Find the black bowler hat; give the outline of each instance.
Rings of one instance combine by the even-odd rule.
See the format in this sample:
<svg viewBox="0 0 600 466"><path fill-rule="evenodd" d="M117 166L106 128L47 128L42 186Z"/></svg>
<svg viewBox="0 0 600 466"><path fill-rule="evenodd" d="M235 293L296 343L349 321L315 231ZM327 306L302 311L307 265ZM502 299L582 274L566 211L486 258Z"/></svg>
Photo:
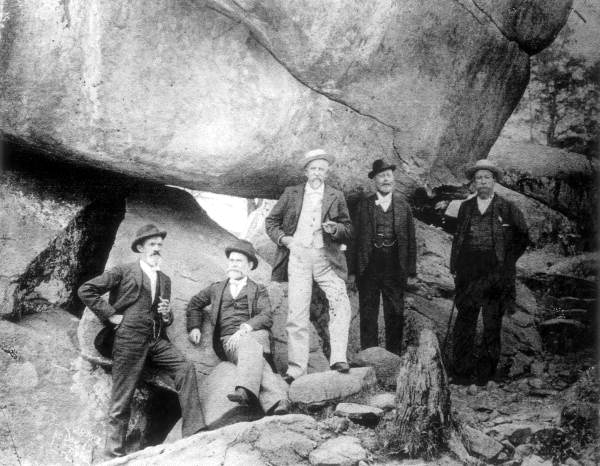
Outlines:
<svg viewBox="0 0 600 466"><path fill-rule="evenodd" d="M137 253L137 246L145 240L152 237L156 236L160 236L164 239L168 233L164 230L160 230L153 224L148 224L143 226L137 231L136 236L131 245L132 250Z"/></svg>
<svg viewBox="0 0 600 466"><path fill-rule="evenodd" d="M368 174L368 177L371 179L375 177L378 174L382 172L388 170L392 170L393 172L396 168L396 165L392 164L388 164L388 163L381 159L378 159L373 162L372 169Z"/></svg>
<svg viewBox="0 0 600 466"><path fill-rule="evenodd" d="M245 255L253 264L251 270L257 269L258 261L257 254L252 243L246 240L237 240L235 243L225 248L225 254L228 259L231 252L238 252Z"/></svg>

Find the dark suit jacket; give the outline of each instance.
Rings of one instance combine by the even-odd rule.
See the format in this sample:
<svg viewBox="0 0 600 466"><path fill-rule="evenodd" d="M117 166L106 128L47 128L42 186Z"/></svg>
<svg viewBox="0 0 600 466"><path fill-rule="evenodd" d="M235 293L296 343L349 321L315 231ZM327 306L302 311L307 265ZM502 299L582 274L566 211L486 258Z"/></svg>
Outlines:
<svg viewBox="0 0 600 466"><path fill-rule="evenodd" d="M278 201L265 220L266 233L278 246L275 262L272 271L272 281L285 282L289 279L287 270L289 255L289 250L278 242L282 236L293 236L296 230L302 207L305 184L287 187ZM352 226L346 202L343 193L326 184L324 190L321 221L329 220L337 223L337 229L334 235L323 232L323 241L326 255L337 275L346 281L347 275L347 268L346 259L343 252L340 248L342 243L347 243L351 240L352 232Z"/></svg>
<svg viewBox="0 0 600 466"><path fill-rule="evenodd" d="M123 314L125 319L127 311L137 302L142 286L142 271L139 261L117 266L90 280L81 285L78 290L78 295L82 302L96 314L100 320L105 321L114 314ZM167 275L159 271L160 297L170 300L171 292L171 281ZM170 313L167 325L171 325L173 318L172 313ZM101 297L109 291L108 301Z"/></svg>
<svg viewBox="0 0 600 466"><path fill-rule="evenodd" d="M490 205L493 220L492 233L494 248L498 262L505 270L514 276L516 262L523 253L529 243L528 228L522 212L514 203L505 199L496 193ZM469 228L472 215L477 212L477 199L474 197L463 202L459 209L457 220L457 226L452 245L450 267L451 273L460 273L458 260Z"/></svg>
<svg viewBox="0 0 600 466"><path fill-rule="evenodd" d="M216 354L222 359L226 359L220 340L220 330L218 324L220 311L224 292L229 283L229 279L211 284L192 297L186 309L186 324L188 333L194 328L203 329L206 318L213 330L213 346ZM255 330L270 330L273 322L272 311L268 293L264 286L255 282L248 278L246 286L249 308L249 320L245 323L249 325Z"/></svg>
<svg viewBox="0 0 600 466"><path fill-rule="evenodd" d="M349 254L349 267L350 273L356 274L359 280L368 265L373 249L373 240L375 236L375 202L378 196L374 193L360 199L353 220L355 233ZM398 247L399 264L404 278L416 276L416 242L414 221L410 207L400 194L395 192L392 196L391 208L394 214L394 231Z"/></svg>

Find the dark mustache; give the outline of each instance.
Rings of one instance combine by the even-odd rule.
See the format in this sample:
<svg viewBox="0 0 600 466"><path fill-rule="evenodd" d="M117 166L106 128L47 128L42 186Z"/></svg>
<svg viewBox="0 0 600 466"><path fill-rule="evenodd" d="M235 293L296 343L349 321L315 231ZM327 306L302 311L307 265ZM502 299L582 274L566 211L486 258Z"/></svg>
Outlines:
<svg viewBox="0 0 600 466"><path fill-rule="evenodd" d="M152 253L151 256L158 255L156 256L161 256L160 252L156 251Z"/></svg>

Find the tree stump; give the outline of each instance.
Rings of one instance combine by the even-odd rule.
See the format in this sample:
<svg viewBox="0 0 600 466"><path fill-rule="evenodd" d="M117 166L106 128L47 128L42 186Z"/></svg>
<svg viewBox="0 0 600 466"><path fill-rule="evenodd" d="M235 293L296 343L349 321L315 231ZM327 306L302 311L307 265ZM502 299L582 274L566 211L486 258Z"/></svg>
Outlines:
<svg viewBox="0 0 600 466"><path fill-rule="evenodd" d="M388 426L388 433L392 434L389 443L390 447L406 452L410 457L432 458L441 447L446 445L451 430L450 407L450 393L446 374L437 338L431 329L423 329L420 334L418 347L410 346L402 357L400 363L400 368L397 379L396 400L397 412L393 426Z"/></svg>

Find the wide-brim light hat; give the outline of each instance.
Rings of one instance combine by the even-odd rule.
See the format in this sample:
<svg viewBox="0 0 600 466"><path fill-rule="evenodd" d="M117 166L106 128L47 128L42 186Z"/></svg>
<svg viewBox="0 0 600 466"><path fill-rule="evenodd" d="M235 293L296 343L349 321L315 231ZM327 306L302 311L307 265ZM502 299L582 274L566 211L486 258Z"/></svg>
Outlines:
<svg viewBox="0 0 600 466"><path fill-rule="evenodd" d="M315 160L326 160L331 166L335 160L333 156L325 151L324 149L315 149L305 153L303 157L301 162L304 169L311 162Z"/></svg>
<svg viewBox="0 0 600 466"><path fill-rule="evenodd" d="M153 224L148 224L139 228L133 241L131 245L132 250L137 253L137 245L138 245L147 239L155 236L159 236L164 239L168 233L165 231L160 229Z"/></svg>
<svg viewBox="0 0 600 466"><path fill-rule="evenodd" d="M466 176L469 180L472 180L476 172L480 170L488 170L493 174L496 181L500 181L503 175L502 170L498 167L491 161L487 159L480 159L473 165L467 168L465 172Z"/></svg>
<svg viewBox="0 0 600 466"><path fill-rule="evenodd" d="M252 243L246 240L237 240L236 242L230 245L225 248L225 254L228 259L231 252L237 252L243 254L247 257L249 261L253 263L251 270L257 269L258 263L258 259L256 251Z"/></svg>
<svg viewBox="0 0 600 466"><path fill-rule="evenodd" d="M373 162L372 166L372 170L368 174L368 178L372 179L378 174L384 171L388 170L392 170L392 171L396 170L396 165L389 163L381 159L378 159Z"/></svg>

